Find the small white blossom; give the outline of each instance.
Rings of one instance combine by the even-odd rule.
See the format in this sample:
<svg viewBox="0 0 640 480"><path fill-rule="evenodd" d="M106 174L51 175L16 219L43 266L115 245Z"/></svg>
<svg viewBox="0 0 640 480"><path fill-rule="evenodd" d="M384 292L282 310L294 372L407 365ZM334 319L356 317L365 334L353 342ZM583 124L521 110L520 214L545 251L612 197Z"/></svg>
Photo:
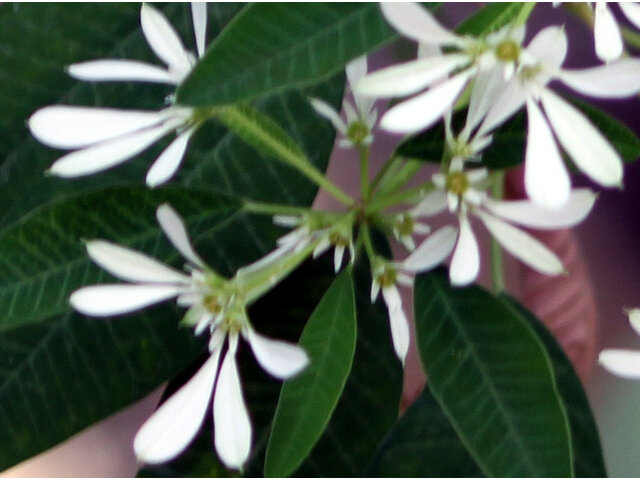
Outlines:
<svg viewBox="0 0 640 480"><path fill-rule="evenodd" d="M371 302L375 302L381 290L382 295L388 311L392 341L395 352L398 357L404 365L408 351L410 342L410 330L408 320L402 306L402 300L397 285L398 283L403 285L412 286L412 279L406 275L398 271L398 266L384 260L379 259L378 263L374 268L372 273Z"/></svg>
<svg viewBox="0 0 640 480"><path fill-rule="evenodd" d="M571 184L554 135L579 169L596 182L604 186L620 186L622 179L622 161L619 155L606 139L583 113L546 87L553 80L559 80L569 87L585 95L602 98L620 98L635 95L640 89L640 60L626 59L608 65L578 70L561 69L567 50L567 36L562 28L553 26L546 28L537 34L520 54L517 74L509 81L491 107L476 135L486 135L526 104L528 120L527 144L525 156L525 187L528 195L536 203L551 208L557 208L568 200ZM544 116L540 106L544 108Z"/></svg>
<svg viewBox="0 0 640 480"><path fill-rule="evenodd" d="M355 104L355 108L347 99L342 103L346 118L346 123L337 111L330 105L321 99L315 98L310 99L311 105L317 113L331 122L334 127L344 138L340 139L338 143L339 147L355 147L372 144L373 138L373 131L377 118L377 111L374 107L374 100L359 95L352 87L367 74L367 59L365 55L347 64L346 71L348 84L352 91Z"/></svg>
<svg viewBox="0 0 640 480"><path fill-rule="evenodd" d="M599 356L599 362L606 370L615 375L626 378L635 379L640 379L640 351L625 349L606 349L601 352ZM632 327L635 332L640 336L640 309L636 308L628 311L629 320Z"/></svg>
<svg viewBox="0 0 640 480"><path fill-rule="evenodd" d="M71 178L89 175L114 167L134 157L170 133L175 132L177 136L153 163L146 176L147 186L154 187L167 182L179 168L191 138L199 126L192 108L174 105L159 111L143 111L106 108L55 105L39 109L29 118L29 127L33 135L41 142L53 148L73 150L53 163L47 173L66 178ZM168 70L141 62L125 60L97 60L71 65L68 70L71 75L81 80L100 81L140 81L179 84L192 68L195 62L194 56L185 49L175 31L163 14L148 4L143 4L141 11L141 22L144 35L152 49L167 64ZM193 20L199 54L203 55L206 30L206 3L192 4Z"/></svg>
<svg viewBox="0 0 640 480"><path fill-rule="evenodd" d="M243 294L233 283L215 274L200 258L191 246L183 221L169 205L162 205L157 212L158 221L166 236L187 261L190 273L186 274L167 266L144 254L101 240L87 242L88 254L94 262L116 277L132 283L88 286L75 291L69 299L73 307L84 314L101 317L128 313L177 296L178 305L190 307L182 323L195 327L196 335L208 330L211 336L209 344L210 357L193 377L152 415L139 430L134 441L134 450L141 461L148 463L159 463L171 460L182 452L194 438L203 422L213 393L214 444L220 459L229 468L240 469L249 457L251 447L252 427L243 397L236 359L238 341L241 336L248 342L259 364L270 374L279 379L291 378L305 368L310 360L304 350L294 344L265 337L255 332L247 317ZM261 267L250 265L244 270L256 269ZM259 266L266 267L266 262L262 261Z"/></svg>
<svg viewBox="0 0 640 480"><path fill-rule="evenodd" d="M474 79L475 98L480 101L470 104L469 131L477 125L500 90L501 85L513 75L521 44L524 37L524 27L506 27L481 39L456 34L443 28L428 11L416 3L381 3L382 13L390 24L404 36L419 43L423 52L428 48L429 56L420 55L418 59L377 71L362 79L355 87L355 91L363 96L382 97L393 97L413 95L426 88L426 92L419 94L392 107L381 119L381 128L396 133L412 133L428 128L441 118L452 106L465 87ZM454 52L437 54L441 47L455 47Z"/></svg>
<svg viewBox="0 0 640 480"><path fill-rule="evenodd" d="M490 199L484 191L487 187L487 170L482 168L465 171L463 161L457 157L452 160L447 174L438 173L433 176L433 182L437 188L412 210L416 217L434 215L448 209L457 216L459 227L449 271L451 283L459 286L468 284L476 280L480 267L480 257L478 243L471 227L470 215L477 217L506 251L541 273L555 275L564 272L560 260L540 242L527 233L507 222L515 223L529 228L552 229L573 226L582 220L590 211L595 201L595 195L587 189L580 189L573 192L563 208L550 210L526 200L514 201L499 201ZM404 269L416 272L433 268L433 258L451 252L453 233L450 229L442 229L429 237L403 264Z"/></svg>
<svg viewBox="0 0 640 480"><path fill-rule="evenodd" d="M618 22L605 1L596 1L594 8L594 36L596 53L599 59L605 62L616 60L622 55L624 48L623 37ZM616 2L625 16L636 28L640 29L640 5L636 2Z"/></svg>
<svg viewBox="0 0 640 480"><path fill-rule="evenodd" d="M402 244L407 250L412 251L415 249L415 243L413 239L413 234L426 235L430 233L430 227L427 225L416 221L414 217L409 212L405 212L394 216L392 231L394 238Z"/></svg>
<svg viewBox="0 0 640 480"><path fill-rule="evenodd" d="M340 270L343 261L345 250L349 250L351 264L355 259L355 252L352 235L353 224L349 216L343 221L338 221L334 223L328 223L315 216L298 216L276 215L273 220L276 225L289 228L297 227L277 240L279 251L285 252L290 251L299 252L312 243L317 242L313 252L313 258L317 258L333 246L334 250L334 269L336 273Z"/></svg>

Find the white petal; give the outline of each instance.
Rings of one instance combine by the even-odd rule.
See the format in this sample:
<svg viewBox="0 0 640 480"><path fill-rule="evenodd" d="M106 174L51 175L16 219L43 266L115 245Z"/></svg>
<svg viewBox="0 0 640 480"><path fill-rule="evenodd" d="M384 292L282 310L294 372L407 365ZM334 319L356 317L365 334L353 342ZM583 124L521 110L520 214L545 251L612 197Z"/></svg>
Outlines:
<svg viewBox="0 0 640 480"><path fill-rule="evenodd" d="M198 56L202 57L204 53L206 45L207 15L207 2L191 2L191 10L196 42Z"/></svg>
<svg viewBox="0 0 640 480"><path fill-rule="evenodd" d="M138 132L122 137L72 152L60 158L54 162L48 171L49 174L65 178L69 178L90 175L116 166L132 158L166 135L172 128L165 125L160 126Z"/></svg>
<svg viewBox="0 0 640 480"><path fill-rule="evenodd" d="M410 343L410 331L407 318L402 307L401 298L397 288L395 286L382 289L384 299L388 309L392 341L396 354L404 365Z"/></svg>
<svg viewBox="0 0 640 480"><path fill-rule="evenodd" d="M155 65L133 60L105 59L84 62L73 64L68 67L67 71L70 76L79 80L99 82L102 81L135 81L170 84L176 85L179 80L174 74L164 68Z"/></svg>
<svg viewBox="0 0 640 480"><path fill-rule="evenodd" d="M425 9L416 3L393 2L381 3L382 13L387 21L397 30L403 35L420 43L431 44L457 45L461 43L461 38L442 27L432 15Z"/></svg>
<svg viewBox="0 0 640 480"><path fill-rule="evenodd" d="M598 1L595 4L594 33L596 54L600 60L607 62L614 60L620 57L623 51L623 42L621 32L616 20L608 7L607 8L606 2Z"/></svg>
<svg viewBox="0 0 640 480"><path fill-rule="evenodd" d="M627 313L628 314L630 323L635 332L639 335L640 335L640 311L639 307L634 309L630 309Z"/></svg>
<svg viewBox="0 0 640 480"><path fill-rule="evenodd" d="M419 91L426 87L443 80L451 71L470 62L466 55L456 54L447 55L415 60L379 70L368 75L355 84L354 91L359 95L377 97L387 97L409 95Z"/></svg>
<svg viewBox="0 0 640 480"><path fill-rule="evenodd" d="M88 241L86 247L91 259L98 265L113 275L121 279L132 282L155 283L190 283L190 278L186 275L165 265L149 256L128 248L123 247L103 240Z"/></svg>
<svg viewBox="0 0 640 480"><path fill-rule="evenodd" d="M489 109L484 120L479 129L476 137L485 135L497 127L510 117L524 105L527 96L518 78L513 77L504 87Z"/></svg>
<svg viewBox="0 0 640 480"><path fill-rule="evenodd" d="M450 279L452 284L458 286L466 285L474 281L478 276L480 265L479 251L477 241L470 226L469 221L465 216L460 216L460 228L457 242L449 270Z"/></svg>
<svg viewBox="0 0 640 480"><path fill-rule="evenodd" d="M636 2L618 2L618 5L623 13L627 18L636 28L640 29L640 5Z"/></svg>
<svg viewBox="0 0 640 480"><path fill-rule="evenodd" d="M159 408L142 426L135 436L134 443L134 450L139 460L146 463L160 463L168 461L174 458L184 450L196 435L202 424L209 405L218 367L220 349L217 349L209 358L192 378L166 401Z"/></svg>
<svg viewBox="0 0 640 480"><path fill-rule="evenodd" d="M541 229L553 229L573 227L582 221L590 212L597 197L591 190L585 188L572 191L568 201L558 209L549 209L538 205L528 200L508 201L496 201L489 199L485 200L485 205L492 214L523 226Z"/></svg>
<svg viewBox="0 0 640 480"><path fill-rule="evenodd" d="M431 235L408 257L402 263L402 268L412 272L421 272L432 269L441 263L449 256L453 249L456 241L456 229L450 226L446 226L439 229Z"/></svg>
<svg viewBox="0 0 640 480"><path fill-rule="evenodd" d="M181 133L177 138L173 140L170 144L155 161L147 173L146 180L147 186L153 188L166 182L173 176L179 167L183 158L189 141L195 130L191 128Z"/></svg>
<svg viewBox="0 0 640 480"><path fill-rule="evenodd" d="M251 445L252 429L246 405L243 398L239 376L235 359L235 352L228 350L219 373L213 404L214 430L214 438L216 450L221 461L229 468L240 469L249 456Z"/></svg>
<svg viewBox="0 0 640 480"><path fill-rule="evenodd" d="M86 315L102 317L106 316L119 315L132 312L177 296L184 291L185 286L169 285L139 285L117 284L104 284L84 287L74 291L70 297L70 303L74 309Z"/></svg>
<svg viewBox="0 0 640 480"><path fill-rule="evenodd" d="M559 141L577 166L582 171L595 181L605 186L621 186L623 172L622 161L619 155L606 139L580 111L554 94L549 91L545 91L541 98L547 116Z"/></svg>
<svg viewBox="0 0 640 480"><path fill-rule="evenodd" d="M437 189L428 194L424 199L409 212L414 218L437 215L447 209L448 204L447 199L447 192L443 190Z"/></svg>
<svg viewBox="0 0 640 480"><path fill-rule="evenodd" d="M608 349L601 352L599 356L599 363L612 374L625 378L634 379L640 379L640 351L621 349Z"/></svg>
<svg viewBox="0 0 640 480"><path fill-rule="evenodd" d="M366 55L362 55L348 63L346 67L346 73L349 85L353 86L362 78L367 74L367 59Z"/></svg>
<svg viewBox="0 0 640 480"><path fill-rule="evenodd" d="M299 225L301 221L300 217L291 215L274 215L273 220L274 225L285 227L294 227Z"/></svg>
<svg viewBox="0 0 640 480"><path fill-rule="evenodd" d="M376 300L378 296L380 289L380 284L375 280L373 280L372 283L370 295L371 302L374 303Z"/></svg>
<svg viewBox="0 0 640 480"><path fill-rule="evenodd" d="M323 237L316 246L313 251L312 255L315 260L317 258L329 249L331 245L331 242L328 237Z"/></svg>
<svg viewBox="0 0 640 480"><path fill-rule="evenodd" d="M247 337L253 352L258 362L266 372L279 379L287 379L301 372L309 363L309 357L303 348L295 344L279 340L275 340L259 334L251 329L246 329Z"/></svg>
<svg viewBox="0 0 640 480"><path fill-rule="evenodd" d="M640 91L640 60L636 59L623 59L613 63L596 67L576 70L561 70L560 75L561 81L573 89L585 95L601 98L622 98L632 96L636 94Z"/></svg>
<svg viewBox="0 0 640 480"><path fill-rule="evenodd" d="M163 14L147 3L143 3L140 16L141 24L144 35L149 45L156 55L174 71L182 75L187 73L191 68L191 61L176 31Z"/></svg>
<svg viewBox="0 0 640 480"><path fill-rule="evenodd" d="M560 67L564 61L567 51L568 42L566 33L562 27L556 26L549 26L538 33L530 42L526 48L526 52L552 69Z"/></svg>
<svg viewBox="0 0 640 480"><path fill-rule="evenodd" d="M164 204L157 208L156 214L157 220L166 236L174 246L182 255L186 259L198 266L204 267L205 263L202 261L193 248L189 239L185 225L182 219L176 211L168 204Z"/></svg>
<svg viewBox="0 0 640 480"><path fill-rule="evenodd" d="M398 104L385 113L381 121L381 127L391 132L398 133L413 133L428 128L440 119L448 109L450 109L466 85L473 70L469 69L415 97Z"/></svg>
<svg viewBox="0 0 640 480"><path fill-rule="evenodd" d="M310 102L314 110L321 116L326 119L330 121L336 130L344 135L347 133L347 128L344 122L341 118L338 112L331 106L322 100L315 98L310 98Z"/></svg>
<svg viewBox="0 0 640 480"><path fill-rule="evenodd" d="M342 264L345 249L344 245L336 245L334 251L334 270L336 274L339 271Z"/></svg>
<svg viewBox="0 0 640 480"><path fill-rule="evenodd" d="M33 135L41 142L51 147L65 149L72 149L84 147L125 135L157 125L167 118L165 111L153 112L90 107L60 106L55 105L42 108L36 111L29 119L29 127Z"/></svg>
<svg viewBox="0 0 640 480"><path fill-rule="evenodd" d="M550 129L539 108L533 101L527 100L528 133L525 157L525 187L528 195L534 202L547 208L557 208L561 206L568 200L570 191L570 180L567 172Z"/></svg>
<svg viewBox="0 0 640 480"><path fill-rule="evenodd" d="M555 254L548 249L540 242L527 233L509 224L491 216L481 211L477 211L478 215L492 235L502 246L506 250L519 259L540 273L544 273L550 275L556 275L562 273L564 269L561 262Z"/></svg>
<svg viewBox="0 0 640 480"><path fill-rule="evenodd" d="M503 70L499 65L489 69L480 69L476 78L471 94L466 124L463 130L469 134L479 124L488 112L490 107L494 105L497 99L504 91L505 84Z"/></svg>

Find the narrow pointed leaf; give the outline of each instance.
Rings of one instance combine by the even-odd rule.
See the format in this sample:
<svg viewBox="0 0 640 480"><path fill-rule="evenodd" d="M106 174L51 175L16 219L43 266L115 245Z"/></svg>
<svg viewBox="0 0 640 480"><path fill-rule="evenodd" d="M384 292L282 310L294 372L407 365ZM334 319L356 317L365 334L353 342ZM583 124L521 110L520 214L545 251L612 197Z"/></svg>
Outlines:
<svg viewBox="0 0 640 480"><path fill-rule="evenodd" d="M354 293L350 271L345 271L334 281L307 323L298 344L308 352L311 363L300 375L284 383L276 411L265 460L265 475L271 477L285 477L291 475L304 460L322 434L331 417L346 383L354 356L356 341L356 318Z"/></svg>
<svg viewBox="0 0 640 480"><path fill-rule="evenodd" d="M571 476L573 472L571 442L566 412L560 398L551 364L542 345L529 325L498 299L477 286L462 289L450 287L445 271L441 270L416 278L415 307L418 344L423 364L428 375L430 389L450 420L465 446L486 475L502 477L549 476Z"/></svg>

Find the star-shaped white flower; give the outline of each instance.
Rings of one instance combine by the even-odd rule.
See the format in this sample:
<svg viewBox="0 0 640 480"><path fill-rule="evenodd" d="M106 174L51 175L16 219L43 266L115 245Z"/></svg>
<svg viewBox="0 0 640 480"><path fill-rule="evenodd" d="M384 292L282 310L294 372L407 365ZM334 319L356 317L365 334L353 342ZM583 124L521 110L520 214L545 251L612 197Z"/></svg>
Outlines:
<svg viewBox="0 0 640 480"><path fill-rule="evenodd" d="M622 161L619 155L606 139L583 113L549 89L546 85L553 80L558 80L584 95L602 98L620 98L635 95L640 89L640 60L628 59L602 66L578 70L561 69L567 50L567 36L562 28L553 26L540 31L520 54L517 74L509 81L491 107L476 134L482 136L490 132L526 104L528 120L527 144L525 156L525 187L528 195L536 203L551 208L558 208L569 198L571 183L554 135L579 169L596 182L604 186L620 186L622 181Z"/></svg>
<svg viewBox="0 0 640 480"><path fill-rule="evenodd" d="M354 147L370 145L373 140L373 131L377 118L377 111L374 107L374 100L364 97L352 90L354 85L367 74L367 59L365 55L351 62L346 66L347 82L354 96L355 108L347 99L342 103L346 118L346 123L337 111L330 105L321 99L315 98L310 99L311 105L317 113L331 122L334 127L343 137L337 144L341 147Z"/></svg>
<svg viewBox="0 0 640 480"><path fill-rule="evenodd" d="M613 374L621 377L633 379L640 379L640 351L627 349L604 349L599 356L599 363L607 370ZM632 327L635 332L640 336L640 309L636 308L628 311L629 320Z"/></svg>
<svg viewBox="0 0 640 480"><path fill-rule="evenodd" d="M247 317L243 292L239 292L232 282L217 275L204 263L191 246L183 221L169 205L162 205L157 212L158 222L169 240L188 262L189 275L173 269L144 254L101 240L87 242L87 250L92 260L113 275L131 283L88 286L75 291L70 298L71 305L81 313L100 317L124 314L176 297L179 305L190 307L182 323L195 327L196 335L208 330L211 336L209 344L210 357L190 380L164 403L144 424L135 437L134 448L139 460L148 463L159 463L171 460L181 453L194 438L203 422L212 396L215 431L214 443L219 457L228 468L240 469L249 457L251 447L252 427L243 395L236 360L237 347L240 336L248 342L259 364L270 374L279 379L291 378L305 368L309 361L307 354L297 345L265 337L255 332ZM247 269L260 267L249 265Z"/></svg>
<svg viewBox="0 0 640 480"><path fill-rule="evenodd" d="M374 267L372 274L371 303L375 302L381 290L382 295L388 311L392 341L395 352L398 357L404 365L408 351L410 342L410 330L408 320L402 306L402 300L398 289L397 284L408 286L412 285L412 279L405 274L398 271L398 266L382 259L378 258L378 263Z"/></svg>
<svg viewBox="0 0 640 480"><path fill-rule="evenodd" d="M622 55L624 48L623 37L618 22L605 1L596 1L594 8L594 36L596 53L599 59L605 62L610 62L618 59ZM625 16L636 28L640 29L640 5L636 2L616 2Z"/></svg>
<svg viewBox="0 0 640 480"><path fill-rule="evenodd" d="M196 61L194 55L185 48L179 36L164 14L149 4L143 3L140 14L140 22L145 39L157 57L165 63L166 68L151 64L133 60L109 59L102 59L73 64L68 67L68 73L76 79L88 81L137 81L178 85L190 72ZM207 23L206 3L201 2L191 4L196 43L199 58L204 54Z"/></svg>
<svg viewBox="0 0 640 480"><path fill-rule="evenodd" d="M433 178L436 189L411 211L414 216L432 216L448 209L457 216L459 227L449 271L451 283L460 286L469 284L477 278L480 267L480 257L478 243L471 227L470 216L477 217L506 251L541 273L556 275L563 272L562 262L540 242L524 231L507 222L531 228L550 229L570 227L580 222L590 211L595 201L595 195L587 189L575 190L562 208L553 210L539 206L528 200L512 201L498 201L490 199L484 190L488 187L486 169L481 168L469 170L464 169L464 162L459 158L453 158L447 174L436 173ZM433 268L432 257L448 251L452 245L452 231L441 229L430 237L403 262L403 269L417 272Z"/></svg>
<svg viewBox="0 0 640 480"><path fill-rule="evenodd" d="M363 96L380 97L398 97L416 94L426 88L425 92L403 101L389 109L381 119L381 128L396 133L412 133L428 128L441 118L452 106L465 87L474 79L475 98L481 100L470 106L469 129L474 128L483 117L502 84L513 74L524 34L524 27L506 27L482 39L459 35L443 28L432 15L417 3L381 3L382 12L388 22L404 36L417 42L422 46L432 47L428 56L377 71L363 78L355 87L355 92ZM442 47L455 48L451 53L437 53Z"/></svg>
<svg viewBox="0 0 640 480"><path fill-rule="evenodd" d="M29 127L33 135L41 142L51 147L73 151L56 160L47 172L53 175L68 178L90 175L116 166L134 157L171 132L175 132L177 136L153 163L146 176L147 186L154 187L167 182L179 168L191 138L201 124L194 120L193 108L174 105L159 111L122 110L109 108L53 105L39 109L29 118ZM139 81L168 83L178 85L195 64L195 57L185 49L175 31L163 14L148 4L143 4L141 11L141 23L145 37L154 51L167 65L167 70L157 66L129 60L97 60L71 65L68 70L71 75L81 80L100 81ZM206 3L196 3L191 6L198 53L203 55L206 30Z"/></svg>

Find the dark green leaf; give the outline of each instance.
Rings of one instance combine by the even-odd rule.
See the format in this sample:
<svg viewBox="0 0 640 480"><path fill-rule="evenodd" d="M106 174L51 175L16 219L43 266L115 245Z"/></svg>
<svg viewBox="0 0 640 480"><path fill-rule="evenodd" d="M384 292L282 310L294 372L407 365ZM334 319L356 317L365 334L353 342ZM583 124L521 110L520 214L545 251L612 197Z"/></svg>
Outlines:
<svg viewBox="0 0 640 480"><path fill-rule="evenodd" d="M461 439L484 473L490 476L538 476L572 476L572 456L568 420L558 393L550 362L541 343L528 324L501 301L480 287L452 288L445 270L417 277L415 287L415 305L418 346L433 394L446 413Z"/></svg>
<svg viewBox="0 0 640 480"><path fill-rule="evenodd" d="M266 454L265 467L265 476L274 477L285 477L291 475L304 460L320 437L329 421L339 399L350 371L356 344L356 319L354 291L350 271L345 271L334 281L307 323L300 339L299 343L309 354L311 363L307 369L295 378L287 381L283 385L275 415Z"/></svg>
<svg viewBox="0 0 640 480"><path fill-rule="evenodd" d="M368 477L401 477L430 478L471 477L483 476L481 471L462 443L444 412L428 389L426 387L420 397L415 401L395 424L378 448L365 474Z"/></svg>
<svg viewBox="0 0 640 480"><path fill-rule="evenodd" d="M259 2L246 7L222 33L210 47L204 56L178 90L178 102L186 105L209 106L233 103L284 90L321 81L342 70L347 62L393 39L396 35L383 19L377 3L263 3Z"/></svg>
<svg viewBox="0 0 640 480"><path fill-rule="evenodd" d="M457 27L457 33L466 34L482 37L494 32L505 26L510 24L516 20L520 15L526 15L536 3L516 2L498 2L491 3L481 9Z"/></svg>
<svg viewBox="0 0 640 480"><path fill-rule="evenodd" d="M514 299L505 295L504 299L506 304L510 305L534 330L545 346L553 364L559 392L567 409L572 437L574 470L576 477L602 478L607 476L597 427L585 392L573 366L554 337L537 318Z"/></svg>

